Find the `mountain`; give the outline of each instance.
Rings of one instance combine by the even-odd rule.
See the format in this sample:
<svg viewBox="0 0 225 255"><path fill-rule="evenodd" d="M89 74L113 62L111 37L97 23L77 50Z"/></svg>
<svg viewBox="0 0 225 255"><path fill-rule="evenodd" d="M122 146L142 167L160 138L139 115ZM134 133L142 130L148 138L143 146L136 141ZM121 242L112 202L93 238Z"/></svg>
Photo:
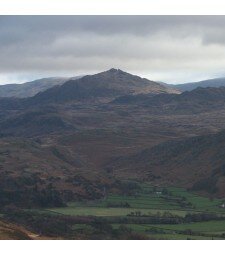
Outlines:
<svg viewBox="0 0 225 255"><path fill-rule="evenodd" d="M44 206L49 203L48 198L53 206L58 206L62 205L62 199L70 200L77 198L98 198L102 196L102 188L104 184L110 185L112 181L105 177L99 172L97 177L94 168L90 161L84 157L75 149L71 149L67 147L48 142L43 144L44 139L40 138L36 139L10 138L0 140L1 147L0 152L0 169L1 173L0 180L0 205L8 205L12 200L14 205L26 207L33 206ZM54 190L54 198L47 196L51 196Z"/></svg>
<svg viewBox="0 0 225 255"><path fill-rule="evenodd" d="M174 92L173 90L169 90L159 84L116 69L111 69L107 71L93 75L88 75L76 80L72 79L59 86L55 86L32 97L19 99L20 98L0 98L0 113L1 117L0 124L0 135L4 136L15 135L27 135L31 136L66 131L71 130L75 130L80 127L81 123L85 123L85 121L76 121L76 119L71 118L73 109L67 104L80 102L81 107L87 107L87 102L93 102L98 105L102 102L106 103L122 95L132 95L148 93L148 95L165 94ZM96 111L92 117L90 118L94 118ZM60 109L64 107L67 109Z"/></svg>
<svg viewBox="0 0 225 255"><path fill-rule="evenodd" d="M180 94L164 94L154 95L150 94L140 95L128 95L116 98L112 103L116 104L129 105L136 105L149 108L150 111L156 113L161 113L190 114L194 114L206 111L212 111L220 108L225 106L225 87L214 88L208 87L210 88L198 88L191 91L187 91Z"/></svg>
<svg viewBox="0 0 225 255"><path fill-rule="evenodd" d="M168 93L180 93L173 89L169 89L164 86L152 81L130 74L118 69L110 69L110 70L93 75L88 75L76 80L70 80L65 83L61 86L56 86L44 92L38 94L33 98L33 102L43 103L43 102L47 103L52 102L56 103L70 101L74 100L79 101L91 100L92 101L99 100L108 101L113 99L119 96L133 94L144 94L149 93L153 94Z"/></svg>
<svg viewBox="0 0 225 255"><path fill-rule="evenodd" d="M225 79L224 77L222 78L218 78L206 80L201 81L197 82L187 83L174 85L170 85L168 86L176 89L182 92L185 91L190 91L195 89L199 87L205 88L208 87L218 87L225 86Z"/></svg>
<svg viewBox="0 0 225 255"><path fill-rule="evenodd" d="M77 79L83 76L78 76L76 77L67 78L59 77L45 78L32 81L21 84L11 84L1 85L0 88L0 97L9 97L24 98L33 96L38 93L46 90L57 85L61 85L70 79Z"/></svg>
<svg viewBox="0 0 225 255"><path fill-rule="evenodd" d="M208 169L212 166L208 159L204 161L202 156L198 161L193 159L193 165L189 168L189 161L182 157L182 144L191 149L198 149L198 144L186 141L191 137L213 134L225 128L224 120L225 114L225 88L201 88L180 94L173 94L162 85L116 69L112 69L98 74L85 76L77 80L71 80L28 98L0 98L0 204L4 206L11 204L21 207L41 207L61 205L65 202L81 199L95 199L102 198L104 189L118 193L121 187L117 182L133 178L139 180L149 180L154 183L163 182L193 188L197 181L202 181L199 175L203 176L203 172L200 166L202 161L202 167ZM176 165L176 153L180 158L179 165ZM167 169L171 170L171 174L163 175L161 170L167 173ZM220 167L218 162L214 161L215 168ZM209 169L204 178L211 176ZM219 190L215 195L221 195Z"/></svg>
<svg viewBox="0 0 225 255"><path fill-rule="evenodd" d="M113 171L114 176L120 177L127 176L134 178L144 179L156 183L171 185L179 185L184 187L188 187L196 191L201 191L224 197L225 193L225 131L218 132L220 133L181 139L165 142L151 148L143 150L142 151L129 156L122 156L111 160L106 166L106 171Z"/></svg>

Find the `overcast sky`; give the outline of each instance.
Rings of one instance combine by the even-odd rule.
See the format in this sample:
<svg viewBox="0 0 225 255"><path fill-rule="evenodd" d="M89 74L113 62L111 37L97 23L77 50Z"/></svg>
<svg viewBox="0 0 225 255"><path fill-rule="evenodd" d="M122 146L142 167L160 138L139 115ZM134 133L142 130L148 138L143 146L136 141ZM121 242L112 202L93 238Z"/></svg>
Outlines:
<svg viewBox="0 0 225 255"><path fill-rule="evenodd" d="M170 83L179 83L225 76L225 16L0 16L0 84L19 82L50 76L74 76L84 74L90 74L109 69L113 67L154 80L158 80Z"/></svg>

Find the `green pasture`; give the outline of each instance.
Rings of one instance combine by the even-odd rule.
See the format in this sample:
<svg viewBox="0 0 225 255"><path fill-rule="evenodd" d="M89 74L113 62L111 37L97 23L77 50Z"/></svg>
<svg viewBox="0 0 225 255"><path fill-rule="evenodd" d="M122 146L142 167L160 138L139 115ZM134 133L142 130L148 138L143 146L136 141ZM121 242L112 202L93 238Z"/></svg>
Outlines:
<svg viewBox="0 0 225 255"><path fill-rule="evenodd" d="M130 208L114 208L94 207L84 207L68 206L70 207L58 208L53 208L45 210L45 212L56 213L67 215L76 216L97 216L101 217L114 216L126 216L132 212L141 212L141 214L149 215L149 214L164 213L165 211L170 212L176 215L180 216L184 216L186 215L186 211L178 210L166 210L150 209Z"/></svg>
<svg viewBox="0 0 225 255"><path fill-rule="evenodd" d="M167 187L167 189L170 193L169 197L164 195L152 192L153 188L149 184L145 183L146 184L141 184L141 191L135 195L131 196L122 195L110 194L104 199L98 200L75 202L68 203L68 207L58 208L50 208L44 211L63 214L67 215L86 216L125 216L133 212L138 211L145 215L154 214L158 212L163 213L167 211L175 215L184 216L188 213L207 212L221 213L225 213L225 209L220 208L219 206L222 202L222 200L216 199L211 199L197 195L186 190L181 188ZM185 207L180 204L179 201L182 197L186 202L191 204ZM126 207L125 205L129 205Z"/></svg>
<svg viewBox="0 0 225 255"><path fill-rule="evenodd" d="M141 188L136 194L131 196L115 194L109 194L103 199L98 200L74 202L68 203L67 207L57 208L51 208L39 210L42 213L60 214L64 215L79 216L113 217L119 220L120 217L125 217L132 213L138 212L147 216L159 214L161 217L166 212L183 217L188 213L214 213L218 215L225 213L225 209L219 207L223 202L223 200L217 199L210 199L188 191L182 188L172 187L166 187L167 191L167 195L156 191L163 190L160 187L154 188L148 183L140 184ZM150 239L168 239L175 240L196 239L200 240L213 239L224 239L225 229L225 220L213 220L201 222L180 224L125 224L126 227L136 232L143 233L149 236ZM80 230L84 229L91 232L91 226L84 224L74 224L74 230ZM119 228L120 224L112 224L113 228ZM182 201L186 202L183 206Z"/></svg>

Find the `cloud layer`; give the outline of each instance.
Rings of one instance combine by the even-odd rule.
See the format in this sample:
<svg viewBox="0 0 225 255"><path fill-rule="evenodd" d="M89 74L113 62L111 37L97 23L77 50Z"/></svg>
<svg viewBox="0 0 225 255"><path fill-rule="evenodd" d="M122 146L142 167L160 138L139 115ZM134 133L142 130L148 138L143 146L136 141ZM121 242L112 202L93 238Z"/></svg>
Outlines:
<svg viewBox="0 0 225 255"><path fill-rule="evenodd" d="M168 82L182 82L220 76L225 76L225 36L224 32L225 22L225 16L0 16L0 83L19 81L46 76L71 76L81 74L92 73L108 69L112 67L118 68L147 77L154 80L162 80Z"/></svg>

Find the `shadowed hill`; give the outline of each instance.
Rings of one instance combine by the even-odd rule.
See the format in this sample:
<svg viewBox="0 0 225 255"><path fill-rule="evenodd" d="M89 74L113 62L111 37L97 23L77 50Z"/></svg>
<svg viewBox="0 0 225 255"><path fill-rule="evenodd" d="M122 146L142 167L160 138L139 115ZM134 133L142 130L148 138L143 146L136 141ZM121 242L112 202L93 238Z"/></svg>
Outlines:
<svg viewBox="0 0 225 255"><path fill-rule="evenodd" d="M121 157L111 161L106 168L109 171L114 171L115 176L130 176L146 179L160 183L185 186L192 188L195 190L216 194L219 196L224 196L225 192L225 149L225 130L216 134L201 136L166 142L149 149L146 149L140 152L127 157Z"/></svg>
<svg viewBox="0 0 225 255"><path fill-rule="evenodd" d="M154 94L165 93L179 93L175 90L166 88L166 87L155 82L147 80L131 74L122 71L118 69L110 69L110 70L100 73L93 75L89 75L85 76L80 79L76 80L71 80L67 82L61 86L54 87L42 93L37 94L31 101L35 103L48 102L60 103L75 100L79 101L88 100L94 100L98 99L105 100L113 99L119 96L133 94L143 94L150 93Z"/></svg>
<svg viewBox="0 0 225 255"><path fill-rule="evenodd" d="M192 114L199 113L205 111L210 111L224 107L225 103L225 87L221 87L219 88L198 88L192 91L188 92L184 92L181 94L166 94L154 95L156 96L145 94L147 95L128 95L115 99L112 103L116 104L131 105L137 105L147 107L153 111L151 112L160 113L169 113Z"/></svg>
<svg viewBox="0 0 225 255"><path fill-rule="evenodd" d="M205 80L202 81L189 83L174 85L170 85L168 86L177 89L182 92L185 91L190 91L195 89L199 87L205 88L208 87L218 87L225 86L225 78L217 78L213 79Z"/></svg>
<svg viewBox="0 0 225 255"><path fill-rule="evenodd" d="M169 89L164 86L157 83L122 71L118 69L110 69L110 70L93 75L88 75L78 79L77 77L72 78L62 85L61 82L64 81L60 78L53 81L50 79L44 79L20 85L19 85L21 89L23 87L27 94L31 90L36 92L40 91L39 93L32 97L26 98L4 98L1 93L1 86L0 89L0 109L6 109L8 110L31 107L39 104L60 103L60 104L72 101L77 102L93 102L97 103L102 102L108 102L118 97L125 95L148 94L154 95L164 93L179 93L177 90ZM52 88L47 89L46 84ZM5 85L4 88L12 85ZM61 85L56 85L56 81ZM41 91L42 89L46 91ZM23 92L21 92L24 96Z"/></svg>

